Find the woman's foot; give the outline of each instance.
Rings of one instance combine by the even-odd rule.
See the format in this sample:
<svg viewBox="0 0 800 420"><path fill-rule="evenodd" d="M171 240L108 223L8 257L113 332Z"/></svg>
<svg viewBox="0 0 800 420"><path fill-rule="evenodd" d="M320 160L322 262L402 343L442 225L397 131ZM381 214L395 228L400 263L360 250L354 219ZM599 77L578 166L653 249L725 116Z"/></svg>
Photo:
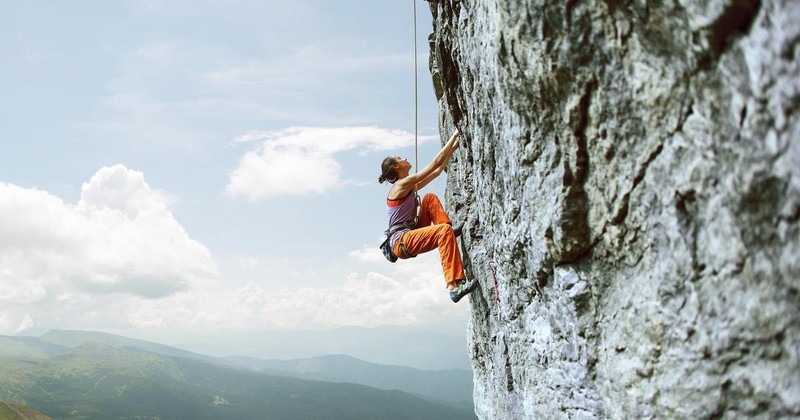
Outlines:
<svg viewBox="0 0 800 420"><path fill-rule="evenodd" d="M477 279L470 280L472 281L461 280L456 283L455 287L451 289L449 294L452 301L456 303L462 299L465 296L473 291L477 287L478 283Z"/></svg>

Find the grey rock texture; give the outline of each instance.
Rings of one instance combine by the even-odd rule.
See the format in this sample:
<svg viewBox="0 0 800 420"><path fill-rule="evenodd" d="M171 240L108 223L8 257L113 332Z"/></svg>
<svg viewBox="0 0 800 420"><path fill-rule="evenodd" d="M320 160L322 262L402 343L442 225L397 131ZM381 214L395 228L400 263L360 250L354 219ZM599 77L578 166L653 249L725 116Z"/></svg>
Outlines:
<svg viewBox="0 0 800 420"><path fill-rule="evenodd" d="M432 75L440 105L440 127L446 139L455 125L463 131L461 146L448 167L447 207L456 218L468 222L461 245L468 275L480 278L481 288L473 294L469 338L477 415L484 419L551 418L800 418L800 115L800 1L741 0L663 1L430 0L435 29L430 38Z"/></svg>

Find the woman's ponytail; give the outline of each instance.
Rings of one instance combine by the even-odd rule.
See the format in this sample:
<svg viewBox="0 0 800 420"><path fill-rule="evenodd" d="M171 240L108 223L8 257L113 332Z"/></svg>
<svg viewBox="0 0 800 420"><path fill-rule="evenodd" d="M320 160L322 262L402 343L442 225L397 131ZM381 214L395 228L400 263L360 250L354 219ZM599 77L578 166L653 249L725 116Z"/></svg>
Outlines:
<svg viewBox="0 0 800 420"><path fill-rule="evenodd" d="M397 181L398 176L396 171L394 167L397 163L396 159L392 157L388 157L383 160L381 167L381 174L378 179L378 182L381 184L386 181L392 184Z"/></svg>

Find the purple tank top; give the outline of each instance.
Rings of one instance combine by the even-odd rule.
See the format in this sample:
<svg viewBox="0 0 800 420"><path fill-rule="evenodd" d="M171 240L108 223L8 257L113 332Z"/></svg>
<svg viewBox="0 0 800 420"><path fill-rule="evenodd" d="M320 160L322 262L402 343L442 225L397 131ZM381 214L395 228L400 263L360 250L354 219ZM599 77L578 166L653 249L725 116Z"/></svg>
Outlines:
<svg viewBox="0 0 800 420"><path fill-rule="evenodd" d="M390 226L397 225L407 221L414 221L417 215L416 208L417 203L416 192L413 191L405 197L397 200L389 200L387 197L387 212ZM410 228L403 228L391 235L390 242L392 249L396 241L402 234L410 230Z"/></svg>

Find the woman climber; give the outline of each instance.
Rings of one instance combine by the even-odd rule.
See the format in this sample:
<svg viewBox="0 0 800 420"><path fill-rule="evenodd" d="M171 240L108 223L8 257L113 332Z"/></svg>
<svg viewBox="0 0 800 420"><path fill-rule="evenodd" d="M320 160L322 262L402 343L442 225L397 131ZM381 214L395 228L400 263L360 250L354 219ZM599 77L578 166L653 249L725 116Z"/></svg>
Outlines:
<svg viewBox="0 0 800 420"><path fill-rule="evenodd" d="M440 254L446 284L451 300L457 302L476 288L478 284L477 280L466 281L461 258L456 239L461 234L462 226L454 228L439 199L435 194L426 194L422 200L417 214L418 197L416 193L441 174L457 146L460 133L456 131L429 165L416 174L408 174L412 166L407 160L399 157L388 157L382 161L379 183L386 181L393 184L387 196L388 215L390 228L387 232L391 252L397 257L403 259L410 258L438 247Z"/></svg>

